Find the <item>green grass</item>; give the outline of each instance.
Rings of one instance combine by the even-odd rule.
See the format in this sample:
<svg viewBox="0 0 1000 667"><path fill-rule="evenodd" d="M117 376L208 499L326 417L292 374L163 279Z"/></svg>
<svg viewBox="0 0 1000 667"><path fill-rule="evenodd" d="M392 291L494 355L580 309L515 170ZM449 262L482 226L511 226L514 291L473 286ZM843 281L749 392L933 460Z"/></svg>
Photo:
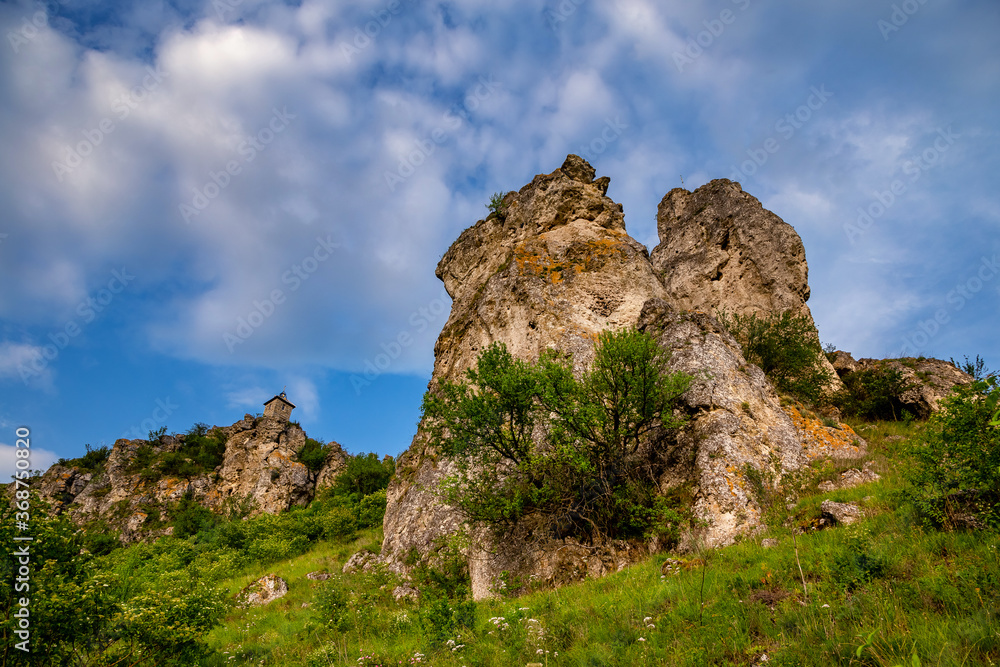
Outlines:
<svg viewBox="0 0 1000 667"><path fill-rule="evenodd" d="M768 665L870 665L875 666L920 665L990 665L1000 663L1000 555L996 533L944 532L922 528L900 497L903 481L896 462L901 442L891 436L911 437L923 427L895 422L853 426L870 442L870 457L882 471L882 480L852 489L818 494L814 478L782 521L766 533L724 549L680 556L664 553L609 577L516 598L476 602L473 628L456 628L446 640L433 641L431 603L395 602L390 592L397 583L391 575L348 574L325 583L306 580L305 573L322 568L336 574L351 554L363 548L377 549L382 534L370 529L351 542L322 542L304 555L224 580L231 595L258 577L273 571L288 580L289 595L261 609L233 610L207 638L217 653L206 665L340 665L411 664L417 655L422 664L449 666L523 665L531 661L549 665L758 665L766 653ZM860 504L870 516L860 523L796 536L796 528L818 517L820 503L827 499ZM339 629L330 628L318 607L324 586L339 586L349 601ZM679 558L689 564L677 574L661 574L660 567L669 558ZM777 538L778 546L763 548L761 538Z"/></svg>

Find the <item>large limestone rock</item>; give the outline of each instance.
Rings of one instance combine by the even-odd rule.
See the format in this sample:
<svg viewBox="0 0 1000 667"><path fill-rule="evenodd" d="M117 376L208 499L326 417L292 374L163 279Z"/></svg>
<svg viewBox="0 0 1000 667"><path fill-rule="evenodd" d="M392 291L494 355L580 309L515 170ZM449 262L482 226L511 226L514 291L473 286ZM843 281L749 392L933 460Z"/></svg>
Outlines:
<svg viewBox="0 0 1000 667"><path fill-rule="evenodd" d="M572 353L579 368L591 360L595 338L602 330L634 324L646 299L665 293L652 270L645 247L626 235L621 207L606 196L609 178L595 179L594 169L578 156L569 156L563 166L551 174L537 176L518 192L505 195L506 215L492 215L464 231L440 261L436 273L453 299L452 311L435 347L435 365L431 383L459 379L485 346L501 340L516 357L533 360L548 346ZM436 490L440 481L452 471L450 464L429 447L421 427L407 452L399 460L395 481L389 489L383 555L396 570L404 570L403 562L412 549L422 554L433 552L441 539L461 528L461 517L438 500ZM494 567L479 567L483 560L472 558L475 593L483 594Z"/></svg>
<svg viewBox="0 0 1000 667"><path fill-rule="evenodd" d="M703 311L714 315L718 311L743 315L762 315L787 311L806 316L812 323L812 315L806 303L809 299L808 270L803 243L793 228L772 212L764 208L756 198L742 190L740 184L726 179L716 179L692 192L679 188L672 189L659 203L657 218L659 244L651 254L651 261L668 294L668 300L679 309ZM842 386L838 376L824 358L823 363L831 373L831 390L839 390Z"/></svg>
<svg viewBox="0 0 1000 667"><path fill-rule="evenodd" d="M716 179L692 192L679 188L673 189L663 198L658 207L657 224L660 243L651 253L651 261L667 290L671 303L680 309L699 310L712 314L720 309L739 314L763 314L788 310L812 317L806 303L810 295L804 245L795 230L773 213L765 209L755 197L743 191L739 184L725 179Z"/></svg>
<svg viewBox="0 0 1000 667"><path fill-rule="evenodd" d="M765 480L779 481L784 474L798 469L805 460L800 435L792 421L784 411L770 383L759 368L746 363L738 343L710 315L696 311L680 312L661 299L652 299L646 303L638 323L640 329L654 334L663 347L672 350L671 368L696 376L695 382L681 399L691 419L674 442L666 441L654 444L668 452L677 463L660 481L663 490L694 480L694 514L705 522L705 527L689 538L689 542L712 548L732 543L739 534L751 534L762 527L760 504L747 477L748 467L753 469Z"/></svg>
<svg viewBox="0 0 1000 667"><path fill-rule="evenodd" d="M293 506L305 506L312 497L314 482L308 469L296 460L296 453L305 443L306 435L299 426L277 419L264 417L258 419L254 428L235 432L227 439L224 462L218 472L218 480L212 487L207 499L209 505L219 507L229 498L252 498L257 510L273 514L286 510Z"/></svg>
<svg viewBox="0 0 1000 667"><path fill-rule="evenodd" d="M552 347L572 354L577 371L592 361L594 343L600 331L638 325L656 335L662 344L674 350L674 368L698 373L698 381L683 399L691 422L681 433L648 443L653 455L672 458L672 466L660 481L664 492L680 484L693 484L696 513L707 527L688 538L688 544L723 545L760 528L760 506L746 477L748 466L773 483L805 462L801 437L762 372L744 360L738 345L710 314L684 311L696 305L676 298L662 282L644 247L626 234L620 205L606 197L608 178L595 179L594 168L576 156L569 156L561 169L536 177L520 191L505 195L506 209L466 229L443 257L436 271L454 301L450 317L436 344L432 385L443 380L459 380L487 345L501 340L516 357L534 361L542 350ZM587 545L553 540L545 526L524 524L499 545L487 531L474 532L466 550L475 598L498 592L505 582L504 573L553 585L615 571L646 555L656 545L616 542ZM422 426L399 461L396 478L389 487L382 558L394 570L405 574L411 555L432 556L462 525L462 518L440 500L436 490L441 480L453 471L452 464L429 446ZM787 294L760 303L767 309L803 306L808 294L801 241L791 252Z"/></svg>

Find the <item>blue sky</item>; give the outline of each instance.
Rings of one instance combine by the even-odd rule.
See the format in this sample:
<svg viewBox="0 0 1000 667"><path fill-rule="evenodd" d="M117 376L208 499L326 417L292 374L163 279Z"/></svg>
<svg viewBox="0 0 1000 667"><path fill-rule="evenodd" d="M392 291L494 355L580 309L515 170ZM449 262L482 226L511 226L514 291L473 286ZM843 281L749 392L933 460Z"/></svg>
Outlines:
<svg viewBox="0 0 1000 667"><path fill-rule="evenodd" d="M651 249L656 243L655 207L667 190L733 176L802 235L810 267L811 305L823 341L860 356L984 356L991 367L1000 366L1000 233L998 110L1000 106L1000 6L994 0L809 3L721 0L686 3L578 0L420 3L409 0L271 2L246 0L122 3L64 0L0 4L0 97L0 171L0 472L11 468L15 427L33 431L33 467L160 426L183 432L196 422L229 425L285 387L308 434L358 450L397 455L409 445L449 304L433 269L450 242L483 215L491 193L518 188L578 152L611 179L610 196L623 203L628 231Z"/></svg>

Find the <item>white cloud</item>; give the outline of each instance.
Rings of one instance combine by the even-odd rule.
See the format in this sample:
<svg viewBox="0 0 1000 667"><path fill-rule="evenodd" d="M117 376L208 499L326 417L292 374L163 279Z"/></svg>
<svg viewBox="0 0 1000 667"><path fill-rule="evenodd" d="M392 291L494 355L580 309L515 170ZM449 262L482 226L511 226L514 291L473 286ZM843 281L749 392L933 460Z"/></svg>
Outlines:
<svg viewBox="0 0 1000 667"><path fill-rule="evenodd" d="M8 483L17 470L16 463L18 459L17 450L26 451L11 444L0 443L0 483ZM36 447L28 450L30 454L28 458L29 464L28 470L38 470L45 471L59 459L54 452Z"/></svg>

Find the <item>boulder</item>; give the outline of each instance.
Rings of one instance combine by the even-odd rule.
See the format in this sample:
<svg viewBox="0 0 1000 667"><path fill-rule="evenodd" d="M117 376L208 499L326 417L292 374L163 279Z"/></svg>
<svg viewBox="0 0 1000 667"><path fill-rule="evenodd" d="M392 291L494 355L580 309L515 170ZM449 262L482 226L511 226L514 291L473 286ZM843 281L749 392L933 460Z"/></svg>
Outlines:
<svg viewBox="0 0 1000 667"><path fill-rule="evenodd" d="M350 557L342 569L342 573L346 574L357 571L368 572L380 561L378 555L368 551L359 551Z"/></svg>
<svg viewBox="0 0 1000 667"><path fill-rule="evenodd" d="M855 468L849 469L841 473L837 481L824 481L817 486L820 491L828 492L839 489L853 488L860 485L876 481L882 478L874 471L872 462L866 462L861 470Z"/></svg>
<svg viewBox="0 0 1000 667"><path fill-rule="evenodd" d="M856 505L848 503L840 503L829 500L824 500L821 505L822 519L831 520L837 524L848 525L855 523L863 517L863 511Z"/></svg>
<svg viewBox="0 0 1000 667"><path fill-rule="evenodd" d="M247 586L238 595L239 604L244 607L250 607L266 605L286 595L288 591L287 582L276 574L268 574Z"/></svg>

